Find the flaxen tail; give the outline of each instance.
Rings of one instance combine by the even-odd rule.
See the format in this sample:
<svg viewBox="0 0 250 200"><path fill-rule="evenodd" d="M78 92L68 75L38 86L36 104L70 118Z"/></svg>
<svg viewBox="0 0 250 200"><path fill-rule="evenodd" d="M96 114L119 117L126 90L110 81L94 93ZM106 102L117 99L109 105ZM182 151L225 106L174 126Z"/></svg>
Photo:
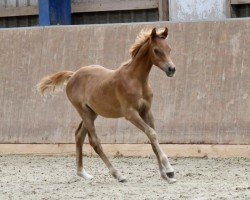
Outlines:
<svg viewBox="0 0 250 200"><path fill-rule="evenodd" d="M47 92L55 92L58 88L64 84L68 84L67 83L69 79L75 72L69 71L61 71L63 72L54 73L56 74L49 75L43 78L42 79L37 85L37 89L41 95L43 95Z"/></svg>

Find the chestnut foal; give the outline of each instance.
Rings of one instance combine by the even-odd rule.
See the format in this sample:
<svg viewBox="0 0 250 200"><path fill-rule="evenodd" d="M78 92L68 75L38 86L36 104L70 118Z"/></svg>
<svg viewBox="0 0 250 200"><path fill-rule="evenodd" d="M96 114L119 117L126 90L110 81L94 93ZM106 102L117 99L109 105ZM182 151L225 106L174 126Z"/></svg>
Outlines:
<svg viewBox="0 0 250 200"><path fill-rule="evenodd" d="M130 49L131 59L115 70L110 70L98 65L85 66L74 72L68 71L64 71L44 77L38 85L39 92L43 94L47 91L54 91L56 87L66 83L66 91L68 98L78 112L82 120L75 133L76 147L77 174L86 179L90 179L93 177L84 170L82 160L82 146L87 133L88 135L90 144L98 155L99 155L108 168L112 176L122 182L126 180L124 176L117 170L113 166L104 153L98 137L95 130L94 122L98 115L109 118L117 118L124 117L147 135L151 143L152 147L157 159L161 176L170 183L175 182L174 170L170 164L167 156L160 147L154 127L154 120L151 110L151 106L153 95L152 90L148 82L149 73L153 65L158 67L165 72L168 77L172 77L175 72L175 67L170 58L170 48L165 39L168 34L168 29L157 32L155 28L150 31L141 31L135 42Z"/></svg>

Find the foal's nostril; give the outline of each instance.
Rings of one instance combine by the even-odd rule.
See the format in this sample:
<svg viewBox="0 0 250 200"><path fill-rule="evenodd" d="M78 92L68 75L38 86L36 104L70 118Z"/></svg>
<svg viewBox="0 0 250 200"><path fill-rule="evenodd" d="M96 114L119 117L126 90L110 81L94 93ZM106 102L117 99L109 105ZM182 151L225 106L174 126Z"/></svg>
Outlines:
<svg viewBox="0 0 250 200"><path fill-rule="evenodd" d="M176 72L175 71L175 68L169 67L168 66L168 71L172 73Z"/></svg>

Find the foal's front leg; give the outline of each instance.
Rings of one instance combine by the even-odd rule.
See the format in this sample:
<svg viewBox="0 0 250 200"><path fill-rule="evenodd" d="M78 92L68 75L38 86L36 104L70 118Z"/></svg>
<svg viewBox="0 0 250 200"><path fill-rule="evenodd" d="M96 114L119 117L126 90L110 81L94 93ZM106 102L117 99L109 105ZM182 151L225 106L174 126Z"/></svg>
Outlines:
<svg viewBox="0 0 250 200"><path fill-rule="evenodd" d="M167 155L163 152L166 158L166 161L162 163L158 153L154 145L152 143L152 148L155 153L156 154L162 178L168 180L168 178L174 178L174 171L168 160L168 159ZM140 114L140 115L145 122L152 128L155 129L154 120L151 109L147 110Z"/></svg>
<svg viewBox="0 0 250 200"><path fill-rule="evenodd" d="M154 126L153 117L151 112L149 109L149 112L142 115L143 119L142 119L137 110L132 109L127 113L126 118L128 120L145 133L148 137L151 143L154 152L155 152L158 162L160 171L162 178L166 179L169 183L172 183L177 181L174 177L174 171L172 167L169 162L168 158L161 148L158 141L156 132L153 130Z"/></svg>

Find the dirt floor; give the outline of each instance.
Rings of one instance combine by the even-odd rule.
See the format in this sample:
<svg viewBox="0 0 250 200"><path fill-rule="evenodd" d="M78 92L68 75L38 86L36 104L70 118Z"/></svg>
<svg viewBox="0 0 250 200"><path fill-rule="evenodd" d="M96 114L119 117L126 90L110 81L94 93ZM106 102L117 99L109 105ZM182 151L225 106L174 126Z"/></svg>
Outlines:
<svg viewBox="0 0 250 200"><path fill-rule="evenodd" d="M84 158L86 170L94 176L93 180L87 181L77 176L75 172L75 158L72 156L0 156L0 200L17 199L30 199L34 200L43 199L83 199L112 200L127 199L131 200L142 199L188 199L193 200L220 199L218 200L239 199L245 200L250 199L250 159L242 158L219 159L201 158L185 158L171 159L171 162L176 170L178 181L172 185L161 179L159 174L156 160L152 158L112 158L111 161L127 178L127 183L121 183L118 182L110 176L107 169L99 158L95 157L89 158Z"/></svg>

